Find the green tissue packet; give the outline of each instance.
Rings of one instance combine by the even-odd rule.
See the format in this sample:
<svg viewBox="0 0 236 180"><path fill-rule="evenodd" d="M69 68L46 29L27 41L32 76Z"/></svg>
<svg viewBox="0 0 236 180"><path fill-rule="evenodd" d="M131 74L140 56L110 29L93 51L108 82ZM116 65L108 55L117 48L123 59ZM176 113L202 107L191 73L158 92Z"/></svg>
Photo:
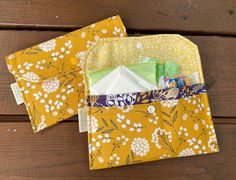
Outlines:
<svg viewBox="0 0 236 180"><path fill-rule="evenodd" d="M164 75L170 77L174 78L173 77L180 74L180 69L179 65L175 62L171 60L169 60L165 62L165 71Z"/></svg>
<svg viewBox="0 0 236 180"><path fill-rule="evenodd" d="M153 84L156 84L156 61L154 60L148 60L145 62L141 62L137 64L132 64L125 66L135 73L146 80ZM89 88L105 76L115 69L115 67L111 67L113 68L109 68L98 70L99 71L88 72L87 79L88 77Z"/></svg>
<svg viewBox="0 0 236 180"><path fill-rule="evenodd" d="M144 56L140 56L140 57L139 61L141 62L145 62L151 60L155 61L156 63L156 82L158 82L160 77L166 75L163 73L165 73L164 69L166 69L163 67L165 66L159 63L159 59L151 57Z"/></svg>
<svg viewBox="0 0 236 180"><path fill-rule="evenodd" d="M113 69L114 68L108 68L106 69L100 70L92 72L89 72L87 76L88 80L89 86L90 87L93 85L105 76L110 73Z"/></svg>
<svg viewBox="0 0 236 180"><path fill-rule="evenodd" d="M158 83L160 77L163 76L173 77L180 74L180 68L178 64L176 62L172 60L168 60L163 63L164 64L159 63L159 59L151 57L141 56L140 57L140 62L144 62L149 60L153 60L156 61L156 79Z"/></svg>
<svg viewBox="0 0 236 180"><path fill-rule="evenodd" d="M158 83L159 79L161 76L165 76L165 65L156 63L156 79Z"/></svg>

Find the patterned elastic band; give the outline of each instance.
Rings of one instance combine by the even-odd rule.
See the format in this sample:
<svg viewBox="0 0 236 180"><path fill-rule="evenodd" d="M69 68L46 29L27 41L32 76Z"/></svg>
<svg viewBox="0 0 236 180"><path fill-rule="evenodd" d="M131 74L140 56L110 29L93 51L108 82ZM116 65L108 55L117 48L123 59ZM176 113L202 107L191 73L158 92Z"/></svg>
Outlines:
<svg viewBox="0 0 236 180"><path fill-rule="evenodd" d="M150 91L144 92L128 93L122 94L104 95L94 96L96 95L88 96L87 99L87 106L99 107L106 106L104 107L115 106L125 106L139 104L145 104L150 103L156 101L162 101L178 99L183 98L188 98L188 97L202 93L206 93L206 89L204 84L196 84L189 86L185 86L181 88L176 88L157 90Z"/></svg>

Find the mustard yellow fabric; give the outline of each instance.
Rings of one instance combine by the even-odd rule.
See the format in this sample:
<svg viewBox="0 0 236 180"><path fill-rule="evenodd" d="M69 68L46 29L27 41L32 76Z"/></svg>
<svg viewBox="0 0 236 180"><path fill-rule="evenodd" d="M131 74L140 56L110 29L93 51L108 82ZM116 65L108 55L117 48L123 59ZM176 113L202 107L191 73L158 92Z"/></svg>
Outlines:
<svg viewBox="0 0 236 180"><path fill-rule="evenodd" d="M204 154L218 152L219 150L215 132L211 116L206 93L203 93L192 97L169 101L154 102L147 104L141 104L122 107L113 106L111 107L90 107L88 142L89 140L89 149L90 169L108 168L118 166L157 160L171 158Z"/></svg>
<svg viewBox="0 0 236 180"><path fill-rule="evenodd" d="M106 106L98 103L99 96L90 96L87 86L88 82L88 78L87 73L106 68L138 63L141 56L157 58L159 63L163 63L168 60L172 60L180 65L181 74L188 75L197 72L200 84L204 84L201 62L197 46L189 40L179 35L167 35L156 35L139 37L107 38L100 40L86 51L84 58L83 67L84 75L86 82L86 91L89 104L88 111L88 137L89 149L90 169L108 168L118 166L170 158L211 153L219 151L215 132L210 111L207 94L204 90L200 93L178 99L173 98L176 90L170 89L169 93L158 95L164 97L168 95L170 99L166 100L156 100L141 104L119 105L120 97L125 97L125 101L135 98L143 98L150 92L144 92L138 97L135 96L131 97L124 95L108 95L105 97L117 102L110 106Z"/></svg>
<svg viewBox="0 0 236 180"><path fill-rule="evenodd" d="M23 97L31 122L34 132L37 132L58 122L77 114L77 108L85 105L85 100L84 85L81 64L83 55L88 48L101 38L108 37L122 37L127 35L125 28L119 16L115 16L91 25L40 44L14 53L6 57L6 59L9 71L13 74L22 93Z"/></svg>

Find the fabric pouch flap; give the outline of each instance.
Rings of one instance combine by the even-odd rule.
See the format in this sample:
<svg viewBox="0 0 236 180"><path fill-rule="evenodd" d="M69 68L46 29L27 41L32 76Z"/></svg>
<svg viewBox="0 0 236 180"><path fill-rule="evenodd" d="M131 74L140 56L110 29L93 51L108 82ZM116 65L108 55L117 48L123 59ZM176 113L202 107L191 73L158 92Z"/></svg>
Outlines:
<svg viewBox="0 0 236 180"><path fill-rule="evenodd" d="M87 48L88 48L101 38L112 36L117 36L121 37L126 36L125 29L121 20L119 16L114 16L114 17L107 19L83 28L72 32L67 34L50 40L23 50L17 52L10 55L5 58L7 62L9 71L18 79L28 81L32 83L36 83L44 81L46 79L52 79L56 77L65 76L75 76L73 73L77 71L81 71L81 62L83 55ZM118 32L115 31L114 27L120 30Z"/></svg>
<svg viewBox="0 0 236 180"><path fill-rule="evenodd" d="M179 64L182 74L187 75L191 75L197 72L199 79L199 83L204 83L200 57L199 55L198 48L195 44L186 38L180 35L174 34L165 34L161 35L156 35L136 37L116 38L113 39L109 38L105 38L100 40L90 48L89 48L84 57L86 60L83 66L85 73L94 71L105 68L114 67L121 65L126 65L139 63L141 57L154 57L158 60L157 63L164 63L167 61L171 60ZM97 63L93 63L95 58Z"/></svg>

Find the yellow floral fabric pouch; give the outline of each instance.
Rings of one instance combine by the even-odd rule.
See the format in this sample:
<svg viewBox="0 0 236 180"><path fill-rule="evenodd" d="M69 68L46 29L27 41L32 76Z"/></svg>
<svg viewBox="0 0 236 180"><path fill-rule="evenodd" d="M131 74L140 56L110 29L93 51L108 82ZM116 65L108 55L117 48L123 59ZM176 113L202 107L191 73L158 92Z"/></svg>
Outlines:
<svg viewBox="0 0 236 180"><path fill-rule="evenodd" d="M85 106L85 96L83 79L81 63L84 52L100 38L109 37L121 37L126 36L126 31L121 19L119 16L115 16L99 22L48 41L17 52L6 57L6 59L9 71L13 74L20 89L29 115L34 132L37 132L58 122L68 118L78 113L77 108Z"/></svg>
<svg viewBox="0 0 236 180"><path fill-rule="evenodd" d="M187 39L179 35L155 35L151 36L118 38L107 38L99 41L89 48L85 55L85 59L83 67L86 83L88 119L88 135L89 153L90 169L98 169L164 159L205 154L218 152L219 150L210 110L201 67L201 62L197 46ZM193 84L180 87L162 89L150 90L143 92L135 92L116 94L91 95L89 91L88 78L88 73L106 68L138 63L140 56L152 57L158 59L158 63L172 60L179 64L182 75L190 75L194 73L198 75L198 81Z"/></svg>

